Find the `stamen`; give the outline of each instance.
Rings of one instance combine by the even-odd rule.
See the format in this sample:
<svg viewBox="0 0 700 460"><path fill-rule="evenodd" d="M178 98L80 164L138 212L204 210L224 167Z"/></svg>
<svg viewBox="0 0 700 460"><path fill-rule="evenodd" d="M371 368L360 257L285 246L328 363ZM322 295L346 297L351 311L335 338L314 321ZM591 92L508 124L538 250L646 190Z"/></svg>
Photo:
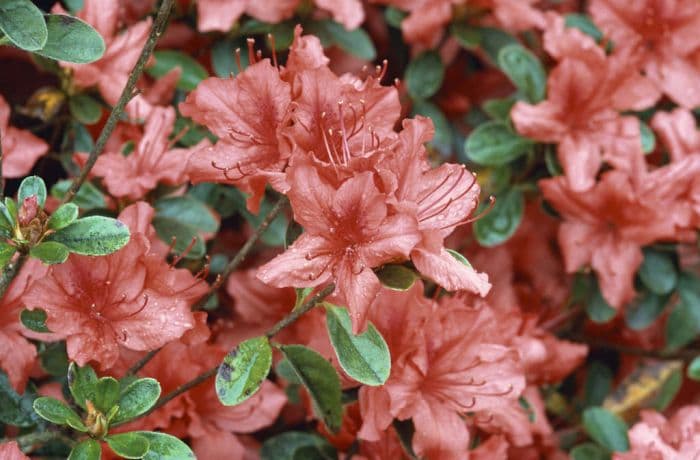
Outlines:
<svg viewBox="0 0 700 460"><path fill-rule="evenodd" d="M489 203L488 207L477 215L455 224L450 224L446 226L441 228L442 229L455 226L459 226L474 222L482 218L493 210L496 200L494 196L489 196Z"/></svg>
<svg viewBox="0 0 700 460"><path fill-rule="evenodd" d="M343 109L343 101L339 99L338 104L338 112L340 123L342 144L344 161L344 165L348 165L350 161L350 151L349 146L347 140L347 133L345 128L343 112L342 107Z"/></svg>
<svg viewBox="0 0 700 460"><path fill-rule="evenodd" d="M240 48L236 48L235 53L235 60L238 70L240 74L243 70L241 60L241 50Z"/></svg>
<svg viewBox="0 0 700 460"><path fill-rule="evenodd" d="M254 49L255 41L253 38L249 38L245 41L247 42L248 50L249 65L252 65L256 63L255 58L256 53Z"/></svg>
<svg viewBox="0 0 700 460"><path fill-rule="evenodd" d="M169 268L172 269L190 252L196 243L197 242L197 238L193 236L190 242L187 247L183 250L183 252L177 255L169 265Z"/></svg>
<svg viewBox="0 0 700 460"><path fill-rule="evenodd" d="M388 60L384 59L381 66L377 65L376 68L377 80L379 84L386 74L388 67Z"/></svg>
<svg viewBox="0 0 700 460"><path fill-rule="evenodd" d="M267 36L270 43L270 46L272 54L273 64L275 68L279 68L277 59L276 50L275 38L273 34L269 32Z"/></svg>

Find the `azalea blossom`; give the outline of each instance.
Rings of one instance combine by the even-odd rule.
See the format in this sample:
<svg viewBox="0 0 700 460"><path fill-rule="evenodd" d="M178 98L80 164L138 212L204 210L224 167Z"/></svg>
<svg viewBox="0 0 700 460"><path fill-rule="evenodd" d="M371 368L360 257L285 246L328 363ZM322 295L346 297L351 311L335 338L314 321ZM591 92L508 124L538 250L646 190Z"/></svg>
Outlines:
<svg viewBox="0 0 700 460"><path fill-rule="evenodd" d="M693 57L693 53L700 51L700 38L697 33L700 22L700 4L693 0L641 0L631 4L623 0L595 0L590 3L589 10L595 21L618 48L635 48L641 50L643 56L637 67L652 81L658 89L680 106L691 109L700 105L700 67Z"/></svg>
<svg viewBox="0 0 700 460"><path fill-rule="evenodd" d="M13 441L0 444L0 457L4 460L29 460L29 457L23 454L18 445L16 441Z"/></svg>
<svg viewBox="0 0 700 460"><path fill-rule="evenodd" d="M693 154L700 154L700 131L697 126L695 119L692 113L686 109L678 108L670 112L659 111L654 116L651 124L667 148L673 161L678 161L687 156Z"/></svg>
<svg viewBox="0 0 700 460"><path fill-rule="evenodd" d="M207 291L206 285L185 269L176 269L168 265L159 254L150 252L150 242L144 234L138 233L134 222L126 222L132 229L130 241L124 248L108 256L94 257L71 254L65 263L50 267L45 277L36 281L23 296L22 301L29 309L40 308L47 312L46 326L59 337L66 340L68 356L82 366L93 360L103 369L110 369L120 356L120 347L142 351L153 350L178 337L194 326L190 305ZM149 206L137 202L136 207Z"/></svg>
<svg viewBox="0 0 700 460"><path fill-rule="evenodd" d="M22 177L29 173L37 160L48 152L49 147L45 142L28 131L18 129L9 125L10 115L10 107L2 95L0 95L0 140L2 143L2 150L3 154L2 161L2 176L8 178L17 178Z"/></svg>

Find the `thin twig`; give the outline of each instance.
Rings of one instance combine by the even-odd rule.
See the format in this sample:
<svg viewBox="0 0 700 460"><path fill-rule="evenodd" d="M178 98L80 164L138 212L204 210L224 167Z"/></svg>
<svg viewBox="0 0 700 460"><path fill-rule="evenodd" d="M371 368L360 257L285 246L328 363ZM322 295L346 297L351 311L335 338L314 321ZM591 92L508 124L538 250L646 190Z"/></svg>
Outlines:
<svg viewBox="0 0 700 460"><path fill-rule="evenodd" d="M333 292L335 288L335 284L330 284L323 289L297 309L293 311L265 333L268 338L272 337L284 328L290 325L294 322ZM200 374L193 379L181 385L161 398L154 406L141 416L146 416L156 410L163 406L175 398L204 382L216 374L220 365L217 365ZM117 426L122 423L116 423L110 426Z"/></svg>
<svg viewBox="0 0 700 460"><path fill-rule="evenodd" d="M165 28L174 0L163 0L159 9L154 23L147 40L123 90L119 99L113 108L89 156L78 177L74 179L69 190L62 199L62 204L72 200L84 182L102 152L120 117L127 104L134 96L135 85L142 74L145 66L152 53L156 43Z"/></svg>
<svg viewBox="0 0 700 460"><path fill-rule="evenodd" d="M160 351L162 347L150 351L139 360L132 366L128 370L126 375L135 375Z"/></svg>

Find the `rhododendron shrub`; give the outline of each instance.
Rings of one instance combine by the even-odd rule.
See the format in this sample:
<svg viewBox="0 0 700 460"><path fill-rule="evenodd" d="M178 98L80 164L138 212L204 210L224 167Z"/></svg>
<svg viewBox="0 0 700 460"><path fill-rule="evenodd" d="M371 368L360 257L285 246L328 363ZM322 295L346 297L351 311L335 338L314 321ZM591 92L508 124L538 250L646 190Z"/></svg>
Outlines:
<svg viewBox="0 0 700 460"><path fill-rule="evenodd" d="M700 314L700 4L695 0L590 1L472 0L177 0L5 1L0 7L0 458L139 459L455 459L690 459L700 455Z"/></svg>

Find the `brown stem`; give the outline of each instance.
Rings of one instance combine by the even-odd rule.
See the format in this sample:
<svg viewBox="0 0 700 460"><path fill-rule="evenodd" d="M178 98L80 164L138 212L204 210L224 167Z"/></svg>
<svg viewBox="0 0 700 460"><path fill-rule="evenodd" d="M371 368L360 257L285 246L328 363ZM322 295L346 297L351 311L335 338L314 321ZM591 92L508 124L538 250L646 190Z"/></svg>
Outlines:
<svg viewBox="0 0 700 460"><path fill-rule="evenodd" d="M330 284L318 292L315 296L305 303L299 308L294 310L286 316L264 334L269 338L271 338L282 330L296 321L304 314L311 309L318 303L330 295L335 289L335 284Z"/></svg>
<svg viewBox="0 0 700 460"><path fill-rule="evenodd" d="M89 156L78 177L75 178L70 188L63 198L62 204L72 200L84 182L102 152L122 113L127 104L135 95L135 85L142 74L145 66L152 53L156 43L165 28L174 0L162 0L155 21L145 44L138 59L116 104L113 108Z"/></svg>

